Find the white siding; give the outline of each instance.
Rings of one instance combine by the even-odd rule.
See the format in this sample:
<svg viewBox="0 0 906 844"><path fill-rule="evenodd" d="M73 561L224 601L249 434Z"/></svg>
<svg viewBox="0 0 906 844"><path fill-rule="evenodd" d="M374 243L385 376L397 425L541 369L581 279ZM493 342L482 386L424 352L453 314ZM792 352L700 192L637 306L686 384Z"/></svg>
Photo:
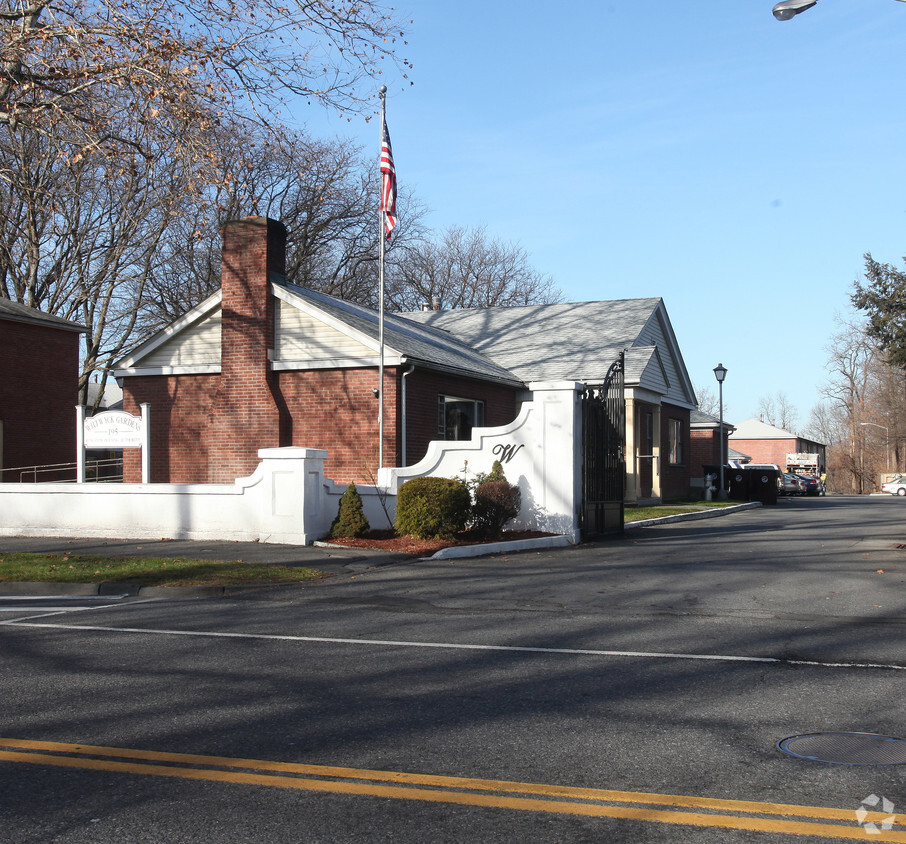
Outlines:
<svg viewBox="0 0 906 844"><path fill-rule="evenodd" d="M664 374L656 352L652 354L640 378L639 383L641 387L663 395L671 395L670 385L665 381Z"/></svg>
<svg viewBox="0 0 906 844"><path fill-rule="evenodd" d="M643 329L634 345L641 346L656 346L660 354L664 373L669 383L669 388L664 398L668 401L684 404L688 403L689 399L683 386L683 380L662 322L661 314L656 310Z"/></svg>
<svg viewBox="0 0 906 844"><path fill-rule="evenodd" d="M219 311L210 317L186 328L171 340L162 344L141 361L142 368L221 364L221 316Z"/></svg>
<svg viewBox="0 0 906 844"><path fill-rule="evenodd" d="M376 353L364 344L284 301L279 301L279 309L277 315L277 331L275 355L275 361L314 361L359 358L372 356Z"/></svg>

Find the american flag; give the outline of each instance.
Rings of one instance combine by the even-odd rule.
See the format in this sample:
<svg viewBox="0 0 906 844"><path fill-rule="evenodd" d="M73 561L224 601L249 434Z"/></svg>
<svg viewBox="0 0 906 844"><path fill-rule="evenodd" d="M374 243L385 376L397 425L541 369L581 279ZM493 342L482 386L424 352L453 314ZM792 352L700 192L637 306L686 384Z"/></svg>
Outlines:
<svg viewBox="0 0 906 844"><path fill-rule="evenodd" d="M387 239L390 239L392 230L397 225L396 206L396 197L397 189L396 176L392 153L390 138L386 123L384 122L381 148L380 169L382 177L381 211L385 212L385 231Z"/></svg>

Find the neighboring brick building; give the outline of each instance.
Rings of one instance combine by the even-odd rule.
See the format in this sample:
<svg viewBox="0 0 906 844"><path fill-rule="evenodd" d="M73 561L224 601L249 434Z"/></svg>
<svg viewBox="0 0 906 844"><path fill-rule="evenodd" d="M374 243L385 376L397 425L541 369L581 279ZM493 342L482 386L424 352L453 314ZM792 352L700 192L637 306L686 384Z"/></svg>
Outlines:
<svg viewBox="0 0 906 844"><path fill-rule="evenodd" d="M727 439L736 428L725 420L723 424L724 448L721 452L720 435L720 419L699 410L693 410L690 418L691 440L691 453L690 464L692 468L692 487L697 490L703 490L704 484L705 466L719 466L722 458L726 460L731 458L731 450Z"/></svg>
<svg viewBox="0 0 906 844"><path fill-rule="evenodd" d="M8 482L58 479L58 472L28 473L24 475L14 469L76 462L76 406L78 402L79 335L86 330L82 326L5 299L0 299L0 444L0 480Z"/></svg>
<svg viewBox="0 0 906 844"><path fill-rule="evenodd" d="M729 440L732 447L750 456L752 464L778 464L784 471L787 467L787 456L793 454L817 454L819 467L823 470L826 466L826 445L796 435L753 418L739 424Z"/></svg>
<svg viewBox="0 0 906 844"><path fill-rule="evenodd" d="M136 414L141 403L151 404L151 482L226 482L252 473L259 448L294 445L327 449L326 475L338 482L374 482L378 464L378 314L373 310L284 282L285 229L280 223L262 218L248 218L225 225L221 289L118 364L115 374L124 386L124 409ZM513 421L533 382L567 381L598 385L621 352L626 351L625 390L627 405L627 500L685 496L689 493L690 412L695 406L694 392L661 298L398 314L384 316L384 465L406 466L419 462L432 440L469 439L473 426L496 427ZM139 480L139 454L125 453L125 480Z"/></svg>

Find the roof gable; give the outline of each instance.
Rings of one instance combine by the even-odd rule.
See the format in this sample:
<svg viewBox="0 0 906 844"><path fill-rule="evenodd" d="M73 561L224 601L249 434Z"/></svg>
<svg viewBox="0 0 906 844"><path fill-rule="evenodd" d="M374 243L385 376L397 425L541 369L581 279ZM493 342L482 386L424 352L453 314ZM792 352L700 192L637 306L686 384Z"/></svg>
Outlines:
<svg viewBox="0 0 906 844"><path fill-rule="evenodd" d="M670 382L657 347L653 346L631 348L626 351L625 366L625 381L629 384L637 384L641 387L660 394L666 394L670 388Z"/></svg>
<svg viewBox="0 0 906 844"><path fill-rule="evenodd" d="M694 390L676 337L662 300L659 300L659 304L651 313L636 342L640 346L649 345L657 348L667 384L667 389L661 394L673 403L693 409L697 406Z"/></svg>
<svg viewBox="0 0 906 844"><path fill-rule="evenodd" d="M221 292L217 291L181 317L140 345L134 352L117 363L114 374L118 377L134 374L138 371L161 374L187 372L218 372L220 368L220 328Z"/></svg>

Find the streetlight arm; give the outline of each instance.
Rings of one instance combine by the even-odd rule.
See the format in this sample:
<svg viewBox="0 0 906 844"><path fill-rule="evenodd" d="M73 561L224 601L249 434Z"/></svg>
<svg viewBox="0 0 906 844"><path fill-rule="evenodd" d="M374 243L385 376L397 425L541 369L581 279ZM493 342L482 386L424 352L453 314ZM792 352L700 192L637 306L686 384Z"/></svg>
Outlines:
<svg viewBox="0 0 906 844"><path fill-rule="evenodd" d="M783 0L774 6L772 11L774 16L777 20L784 21L789 20L801 13L813 7L819 0ZM906 2L906 0L897 0L900 2Z"/></svg>

